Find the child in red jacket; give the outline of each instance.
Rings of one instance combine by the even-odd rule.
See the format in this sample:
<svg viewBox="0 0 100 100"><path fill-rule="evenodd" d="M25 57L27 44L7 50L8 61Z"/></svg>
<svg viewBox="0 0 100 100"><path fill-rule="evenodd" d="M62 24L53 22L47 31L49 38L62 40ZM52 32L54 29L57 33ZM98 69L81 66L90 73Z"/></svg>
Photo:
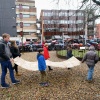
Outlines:
<svg viewBox="0 0 100 100"><path fill-rule="evenodd" d="M45 43L43 48L44 52L44 56L45 60L49 59L50 58L48 49L48 45L49 44ZM48 65L49 71L53 70L50 65L49 67Z"/></svg>

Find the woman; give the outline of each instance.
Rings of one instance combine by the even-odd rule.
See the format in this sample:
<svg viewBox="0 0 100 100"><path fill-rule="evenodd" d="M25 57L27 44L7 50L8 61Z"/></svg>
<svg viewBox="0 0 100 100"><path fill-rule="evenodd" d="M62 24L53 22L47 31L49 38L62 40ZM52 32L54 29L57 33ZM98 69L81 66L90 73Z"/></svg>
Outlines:
<svg viewBox="0 0 100 100"><path fill-rule="evenodd" d="M72 50L71 46L68 46L67 49L67 59L71 58L73 56L72 51Z"/></svg>
<svg viewBox="0 0 100 100"><path fill-rule="evenodd" d="M20 58L21 55L19 51L18 47L15 41L11 41L10 49L12 54L13 58L15 58L19 56ZM20 76L20 74L18 72L18 65L16 64L15 63L14 68L16 72L16 76Z"/></svg>
<svg viewBox="0 0 100 100"><path fill-rule="evenodd" d="M68 46L67 49L67 53L66 58L68 59L72 57L73 56L72 51L72 50L71 46ZM67 68L70 69L72 68Z"/></svg>
<svg viewBox="0 0 100 100"><path fill-rule="evenodd" d="M49 59L50 58L48 50L48 45L49 44L45 43L43 48L44 52L44 56L45 60ZM54 70L49 66L48 65L49 71L52 70Z"/></svg>

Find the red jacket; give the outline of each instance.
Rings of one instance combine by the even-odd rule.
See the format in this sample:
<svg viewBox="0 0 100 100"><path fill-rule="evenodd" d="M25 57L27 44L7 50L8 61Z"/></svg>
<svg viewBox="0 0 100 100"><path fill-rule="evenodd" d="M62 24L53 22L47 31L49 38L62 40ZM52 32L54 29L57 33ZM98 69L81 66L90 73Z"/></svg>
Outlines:
<svg viewBox="0 0 100 100"><path fill-rule="evenodd" d="M44 52L44 57L47 61L48 58L50 58L48 50L48 48L44 46L43 48Z"/></svg>

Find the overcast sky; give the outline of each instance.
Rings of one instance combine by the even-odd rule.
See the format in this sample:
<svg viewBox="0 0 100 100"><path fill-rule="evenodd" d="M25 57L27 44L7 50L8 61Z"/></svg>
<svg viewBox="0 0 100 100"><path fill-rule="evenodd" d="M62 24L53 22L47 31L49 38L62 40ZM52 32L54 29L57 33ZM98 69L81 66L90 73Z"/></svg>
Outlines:
<svg viewBox="0 0 100 100"><path fill-rule="evenodd" d="M61 1L58 6L55 1L54 3L53 1L55 0L35 0L35 5L37 9L37 16L39 19L41 10L46 9L50 10L55 9L76 9L80 7L81 5L81 1L83 0L59 0ZM95 22L100 23L100 19ZM64 2L66 1L70 1L70 3L68 2Z"/></svg>

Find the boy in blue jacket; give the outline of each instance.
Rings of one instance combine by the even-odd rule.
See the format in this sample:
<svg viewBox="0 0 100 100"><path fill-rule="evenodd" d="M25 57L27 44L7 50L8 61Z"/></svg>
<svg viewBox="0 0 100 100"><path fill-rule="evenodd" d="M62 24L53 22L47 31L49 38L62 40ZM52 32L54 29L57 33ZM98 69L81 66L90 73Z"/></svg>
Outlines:
<svg viewBox="0 0 100 100"><path fill-rule="evenodd" d="M44 56L44 52L42 48L41 48L39 49L38 50L37 58L38 62L38 68L41 74L41 81L40 85L43 86L48 86L46 72L45 73L46 68L46 64Z"/></svg>

